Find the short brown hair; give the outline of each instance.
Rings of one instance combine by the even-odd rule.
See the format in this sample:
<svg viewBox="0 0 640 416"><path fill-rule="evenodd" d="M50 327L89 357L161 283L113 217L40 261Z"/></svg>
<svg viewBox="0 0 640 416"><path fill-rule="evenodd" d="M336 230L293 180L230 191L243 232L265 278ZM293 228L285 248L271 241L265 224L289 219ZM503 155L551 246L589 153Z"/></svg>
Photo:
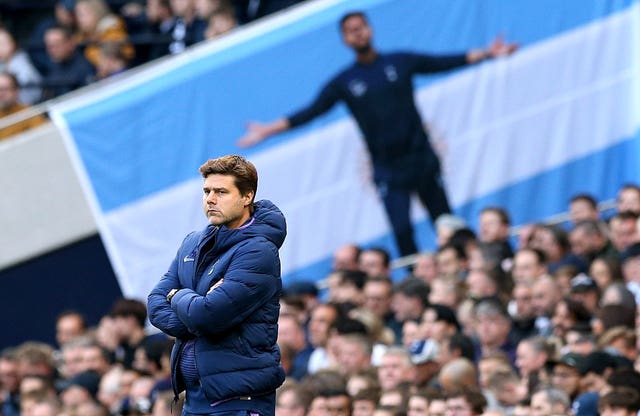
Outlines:
<svg viewBox="0 0 640 416"><path fill-rule="evenodd" d="M257 170L253 164L241 156L237 155L229 155L218 158L209 160L202 165L199 170L203 177L206 178L210 175L214 174L229 175L233 176L235 185L243 196L251 192L254 198L257 191L258 177Z"/></svg>

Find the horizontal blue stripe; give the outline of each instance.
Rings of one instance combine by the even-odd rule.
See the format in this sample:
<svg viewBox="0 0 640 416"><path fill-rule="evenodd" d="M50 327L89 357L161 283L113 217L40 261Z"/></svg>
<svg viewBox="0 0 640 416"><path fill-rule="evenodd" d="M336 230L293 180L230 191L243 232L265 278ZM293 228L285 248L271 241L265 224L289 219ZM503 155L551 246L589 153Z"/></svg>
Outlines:
<svg viewBox="0 0 640 416"><path fill-rule="evenodd" d="M589 193L599 201L615 199L618 189L623 185L629 183L640 184L640 130L635 136L603 150L584 157L481 197L454 209L456 214L464 218L472 229L478 230L478 215L483 208L489 206L502 206L509 212L514 226L541 221L546 218L568 211L569 198L579 193ZM304 280L318 281L325 277L331 269L331 258L329 257L284 276L283 281L285 286L295 281ZM423 250L436 250L435 236L429 221L422 221L415 226L418 245ZM380 246L388 248L395 256L397 252L390 234L378 239L366 242L361 246L366 247ZM406 271L397 271L395 277L405 275Z"/></svg>
<svg viewBox="0 0 640 416"><path fill-rule="evenodd" d="M377 44L382 50L407 49L436 52L453 52L486 45L499 32L525 46L600 18L629 6L633 1L570 0L559 2L555 0L487 0L483 1L453 0L426 1L422 0L351 0L329 10L304 19L281 29L192 62L133 89L104 100L64 114L102 209L106 212L197 176L197 167L208 158L230 153L255 154L314 127L345 117L346 111L341 107L307 127L281 136L258 147L242 151L235 146L236 139L242 135L246 120L269 120L288 113L312 99L322 84L336 71L351 61L350 52L342 46L337 27L337 20L346 10L363 9L368 12L377 35ZM417 83L422 86L438 77L423 77Z"/></svg>

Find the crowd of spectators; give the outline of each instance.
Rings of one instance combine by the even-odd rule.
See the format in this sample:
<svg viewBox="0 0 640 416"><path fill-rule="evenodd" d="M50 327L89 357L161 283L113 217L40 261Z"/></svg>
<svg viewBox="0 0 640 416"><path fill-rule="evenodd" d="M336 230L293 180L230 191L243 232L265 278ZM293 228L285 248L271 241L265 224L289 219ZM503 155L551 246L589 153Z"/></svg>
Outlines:
<svg viewBox="0 0 640 416"><path fill-rule="evenodd" d="M12 16L0 16L0 73L13 75L18 81L18 95L9 107L23 108L65 94L85 85L123 73L129 69L167 55L178 54L193 44L218 37L238 26L291 6L304 0L133 0L125 2L113 0L56 0L48 15L39 21L20 40L11 30L16 24L10 20ZM2 130L0 135L8 137L31 126L22 124L20 129Z"/></svg>
<svg viewBox="0 0 640 416"><path fill-rule="evenodd" d="M391 259L385 248L347 244L335 251L332 270L319 281L295 281L285 285L281 299L278 340L287 380L277 391L276 416L339 416L550 415L637 415L640 410L640 367L638 332L640 328L640 186L629 184L619 189L615 210L605 219L589 194L574 195L568 203L569 221L561 225L533 224L519 228L519 234L514 238L508 212L499 207L486 207L479 214L477 231L470 228L458 217L445 217L437 221L438 245L436 252L421 253L405 276L392 278ZM56 326L56 346L31 341L0 352L0 411L3 416L110 415L178 415L183 397L176 398L171 388L169 363L173 340L146 327L146 309L143 301L121 298L94 328L88 328L80 313L71 311L59 315Z"/></svg>

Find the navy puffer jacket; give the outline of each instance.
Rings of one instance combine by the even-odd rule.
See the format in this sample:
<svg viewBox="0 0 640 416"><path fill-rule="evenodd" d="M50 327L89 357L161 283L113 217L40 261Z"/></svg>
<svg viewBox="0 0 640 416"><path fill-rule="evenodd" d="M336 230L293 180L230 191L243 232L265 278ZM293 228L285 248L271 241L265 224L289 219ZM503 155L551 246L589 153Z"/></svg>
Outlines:
<svg viewBox="0 0 640 416"><path fill-rule="evenodd" d="M277 325L281 288L279 250L286 236L286 223L283 215L277 207L268 200L255 202L254 215L242 227L230 230L225 227L209 226L202 231L189 234L185 239L169 269L148 297L148 310L151 323L164 332L177 338L172 360L174 392L184 391L184 386L178 385L175 374L182 346L185 340L195 339L195 353L196 365L203 391L210 403L246 396L253 396L272 392L284 381L284 372L279 363L280 356L277 344ZM169 303L165 298L172 288L180 288ZM207 294L217 282L217 287Z"/></svg>

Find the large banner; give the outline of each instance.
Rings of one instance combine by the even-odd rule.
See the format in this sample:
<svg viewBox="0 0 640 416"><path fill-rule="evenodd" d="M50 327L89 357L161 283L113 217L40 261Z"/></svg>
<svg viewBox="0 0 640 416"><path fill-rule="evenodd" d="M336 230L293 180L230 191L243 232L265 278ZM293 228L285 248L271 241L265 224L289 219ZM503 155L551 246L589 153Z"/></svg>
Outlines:
<svg viewBox="0 0 640 416"><path fill-rule="evenodd" d="M381 51L406 50L437 54L463 51L488 45L497 34L520 44L520 50L510 57L487 62L450 73L415 78L416 100L443 161L446 185L455 211L473 225L482 206L501 205L510 211L516 224L541 219L565 210L571 194L587 191L602 200L612 198L621 183L640 180L638 170L640 113L639 10L637 1L486 0L473 2L465 0L317 0L238 31L57 106L52 113L56 122L67 132L67 144L82 180L124 295L143 298L167 268L185 234L206 225L201 209L201 181L197 169L206 159L237 152L256 162L260 176L258 197L273 200L287 216L289 233L281 253L285 284L296 279L323 279L332 252L342 243L383 244L395 253L385 215L371 183L369 161L358 130L342 104L308 125L279 136L248 150L235 146L249 120L267 121L285 115L310 101L329 78L354 58L341 43L337 23L343 13L356 9L368 13L377 45ZM422 250L434 248L433 233L422 209L415 203L413 216Z"/></svg>

